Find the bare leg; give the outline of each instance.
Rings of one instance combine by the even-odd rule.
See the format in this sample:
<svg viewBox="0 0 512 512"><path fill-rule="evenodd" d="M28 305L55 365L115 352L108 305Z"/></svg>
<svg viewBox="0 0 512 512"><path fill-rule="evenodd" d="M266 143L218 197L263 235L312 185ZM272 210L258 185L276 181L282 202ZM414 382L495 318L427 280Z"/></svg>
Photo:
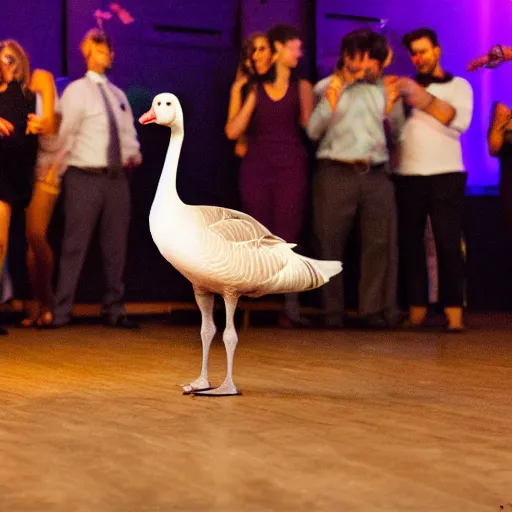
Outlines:
<svg viewBox="0 0 512 512"><path fill-rule="evenodd" d="M201 313L202 319L201 329L202 351L202 365L200 377L194 381L186 385L182 385L184 394L190 394L196 391L210 389L212 388L208 379L208 360L210 345L216 333L216 327L213 318L214 295L212 294L195 291L195 298Z"/></svg>
<svg viewBox="0 0 512 512"><path fill-rule="evenodd" d="M41 288L39 276L36 265L35 257L34 253L29 244L27 252L27 267L33 295L33 300L24 301L23 308L27 316L21 322L22 327L31 327L35 325L40 315L41 307L41 302L39 298L42 295L40 290Z"/></svg>
<svg viewBox="0 0 512 512"><path fill-rule="evenodd" d="M3 267L5 259L7 253L8 243L8 239L10 223L11 215L11 205L3 201L0 201L0 270L3 271Z"/></svg>
<svg viewBox="0 0 512 512"><path fill-rule="evenodd" d="M34 310L27 320L26 325L33 319L33 314L41 315L40 322L46 324L50 324L53 318L52 311L54 306L53 285L53 273L54 263L52 250L46 238L49 224L56 204L58 193L49 193L38 180L34 186L33 196L26 212L26 234L29 247L27 255L27 263L35 301L35 306Z"/></svg>
<svg viewBox="0 0 512 512"><path fill-rule="evenodd" d="M0 201L0 284L3 277L3 267L5 259L7 253L8 243L8 236L10 224L11 214L11 205L3 201ZM0 326L0 335L4 335L8 332Z"/></svg>
<svg viewBox="0 0 512 512"><path fill-rule="evenodd" d="M223 335L223 340L225 345L227 357L227 373L224 381L221 386L212 390L205 391L194 393L199 396L217 396L240 395L232 379L232 374L234 354L238 339L234 323L234 316L238 300L238 296L234 295L224 297L226 313L226 326Z"/></svg>

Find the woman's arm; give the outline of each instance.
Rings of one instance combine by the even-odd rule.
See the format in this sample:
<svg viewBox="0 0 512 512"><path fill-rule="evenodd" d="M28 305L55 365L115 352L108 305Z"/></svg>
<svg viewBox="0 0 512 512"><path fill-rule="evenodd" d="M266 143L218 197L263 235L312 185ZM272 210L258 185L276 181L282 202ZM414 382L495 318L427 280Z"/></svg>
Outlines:
<svg viewBox="0 0 512 512"><path fill-rule="evenodd" d="M482 67L486 67L492 69L497 67L503 63L512 60L512 47L497 44L490 49L487 53L470 61L467 66L467 71L472 72Z"/></svg>
<svg viewBox="0 0 512 512"><path fill-rule="evenodd" d="M309 81L301 79L299 83L299 93L301 116L300 120L302 128L306 129L309 120L313 111L314 107L314 94L312 85Z"/></svg>
<svg viewBox="0 0 512 512"><path fill-rule="evenodd" d="M386 105L385 112L386 116L390 114L393 110L398 100L399 96L399 92L397 87L398 77L395 75L389 75L384 77L383 78L384 88L386 101Z"/></svg>
<svg viewBox="0 0 512 512"><path fill-rule="evenodd" d="M307 124L306 131L310 139L314 141L318 141L323 137L336 110L339 99L345 86L345 76L349 73L345 70L338 74L333 74L330 82L326 90L322 99L318 102L311 115Z"/></svg>
<svg viewBox="0 0 512 512"><path fill-rule="evenodd" d="M504 140L505 128L512 118L512 113L510 109L503 104L495 102L493 105L491 116L491 121L488 132L487 138L489 154L492 156L497 156L502 148Z"/></svg>
<svg viewBox="0 0 512 512"><path fill-rule="evenodd" d="M410 106L423 111L433 117L446 126L450 125L456 116L457 112L456 108L447 102L442 100L431 94L422 86L412 79L407 77L402 77L397 80L396 85L399 94L403 97L405 102ZM462 98L462 101L469 102L472 110L472 90L470 96Z"/></svg>
<svg viewBox="0 0 512 512"><path fill-rule="evenodd" d="M242 88L245 82L242 84L238 81L233 84L231 90L230 103L228 113L228 119L225 128L226 137L231 140L236 140L244 134L249 124L256 105L256 101L257 97L256 92L253 88L249 93L244 103L242 105L242 97L241 99Z"/></svg>
<svg viewBox="0 0 512 512"><path fill-rule="evenodd" d="M60 120L60 116L55 111L55 85L52 73L44 70L37 69L33 72L29 87L32 92L41 94L43 111L41 117L31 113L28 120L27 129L28 133L48 135L57 133L59 128Z"/></svg>
<svg viewBox="0 0 512 512"><path fill-rule="evenodd" d="M231 88L230 99L228 110L228 117L225 129L226 136L228 133L228 123L237 116L241 109L242 105L242 93L243 87L247 82L247 78L239 69L235 82ZM247 151L247 143L244 133L238 139L235 148L235 154L241 158L243 158Z"/></svg>

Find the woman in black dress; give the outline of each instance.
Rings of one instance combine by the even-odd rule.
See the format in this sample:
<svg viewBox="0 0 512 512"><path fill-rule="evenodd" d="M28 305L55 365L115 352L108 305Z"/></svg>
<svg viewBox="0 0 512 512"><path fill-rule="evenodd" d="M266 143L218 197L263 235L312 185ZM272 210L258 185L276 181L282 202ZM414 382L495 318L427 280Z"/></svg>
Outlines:
<svg viewBox="0 0 512 512"><path fill-rule="evenodd" d="M14 81L7 83L5 79L5 72L10 63L2 60L0 64L0 273L1 273L7 251L9 229L13 205L28 206L32 192L35 161L37 153L37 136L27 134L27 119L29 114L35 111L35 97L28 89L24 90L19 82ZM5 330L1 329L0 334L6 334Z"/></svg>

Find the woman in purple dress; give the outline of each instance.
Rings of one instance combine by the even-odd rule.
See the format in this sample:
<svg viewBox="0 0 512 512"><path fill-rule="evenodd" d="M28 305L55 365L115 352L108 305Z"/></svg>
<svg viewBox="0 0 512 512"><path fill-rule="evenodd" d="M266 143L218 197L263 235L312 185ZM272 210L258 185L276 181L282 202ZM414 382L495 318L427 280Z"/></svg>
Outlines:
<svg viewBox="0 0 512 512"><path fill-rule="evenodd" d="M308 159L302 132L306 125L313 109L314 98L311 84L297 76L296 69L302 53L302 43L298 29L285 25L275 25L267 34L273 54L273 66L261 80L250 82L248 94L238 114L229 120L226 126L226 134L230 140L237 140L242 134L246 134L248 149L242 163L239 183L242 206L245 211L266 226L271 232L289 242L298 242L304 218L308 180ZM298 319L298 296L287 296L287 314L292 319Z"/></svg>
<svg viewBox="0 0 512 512"><path fill-rule="evenodd" d="M272 64L272 53L268 39L266 34L258 32L250 35L244 43L242 47L236 78L231 88L227 125L238 115L249 91L253 84L260 81L268 72ZM237 139L234 151L236 156L243 160L247 152L247 141L244 133Z"/></svg>

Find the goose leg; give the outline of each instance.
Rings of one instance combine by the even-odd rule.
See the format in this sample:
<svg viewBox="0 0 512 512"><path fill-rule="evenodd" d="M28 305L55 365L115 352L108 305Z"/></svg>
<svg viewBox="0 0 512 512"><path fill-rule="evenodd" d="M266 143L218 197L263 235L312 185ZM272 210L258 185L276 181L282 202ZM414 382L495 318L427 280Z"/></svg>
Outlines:
<svg viewBox="0 0 512 512"><path fill-rule="evenodd" d="M225 345L227 357L227 373L224 382L217 388L210 390L194 392L195 395L200 396L225 396L238 395L240 394L233 382L232 377L233 362L235 349L238 341L238 338L234 323L234 316L238 300L238 296L225 296L224 298L226 313L226 326L223 335L223 340Z"/></svg>
<svg viewBox="0 0 512 512"><path fill-rule="evenodd" d="M195 291L195 298L201 313L202 320L201 327L202 353L202 365L200 377L191 383L182 385L184 394L190 394L196 391L210 389L212 388L208 379L208 360L210 345L216 333L216 327L213 319L214 295L202 293Z"/></svg>

